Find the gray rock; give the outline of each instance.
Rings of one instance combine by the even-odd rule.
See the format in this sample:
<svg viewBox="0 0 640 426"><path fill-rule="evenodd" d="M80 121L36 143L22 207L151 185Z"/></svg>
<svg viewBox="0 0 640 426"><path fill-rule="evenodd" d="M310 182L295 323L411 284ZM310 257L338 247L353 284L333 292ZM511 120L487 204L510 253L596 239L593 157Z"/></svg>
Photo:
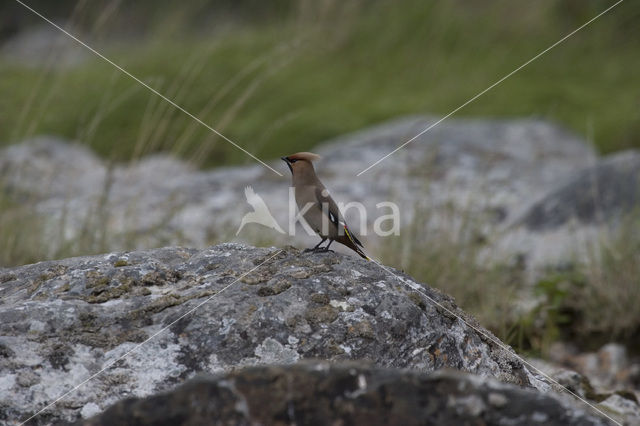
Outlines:
<svg viewBox="0 0 640 426"><path fill-rule="evenodd" d="M34 419L36 423L78 420L129 396L145 396L168 389L199 372L221 372L258 364L290 364L309 357L330 360L368 360L382 367L409 368L424 372L452 367L505 382L548 390L547 386L523 366L512 350L505 350L487 337L495 338L455 305L451 298L396 271L398 278L371 262L335 253L304 255L295 249L255 248L234 244L224 244L203 250L169 248L49 261L0 271L0 348L6 348L0 352L0 421L24 420L97 372L106 370ZM430 301L427 295L478 328L482 335Z"/></svg>
<svg viewBox="0 0 640 426"><path fill-rule="evenodd" d="M640 151L626 151L605 158L595 165L580 172L574 177L565 182L531 207L522 219L522 224L527 228L533 231L542 231L563 226L571 220L575 220L583 224L610 222L616 217L629 212L636 208L640 207Z"/></svg>
<svg viewBox="0 0 640 426"><path fill-rule="evenodd" d="M303 362L292 366L268 366L248 368L222 375L197 377L171 391L143 399L133 398L118 402L103 413L79 424L94 426L121 424L143 425L172 424L252 425L259 424L432 425L512 425L516 424L575 425L601 425L612 424L592 414L572 408L547 395L490 380L479 380L474 376L452 371L445 371L429 374L412 371L378 368L352 363Z"/></svg>
<svg viewBox="0 0 640 426"><path fill-rule="evenodd" d="M584 371L584 375L577 371L572 370L560 365L537 359L529 359L529 363L544 372L557 382L575 394L589 401L596 407L614 418L619 422L626 425L633 425L640 424L640 405L637 391L634 391L632 386L613 390L609 387L603 386L597 375L590 371ZM575 401L566 393L557 395L566 403L570 404Z"/></svg>
<svg viewBox="0 0 640 426"><path fill-rule="evenodd" d="M491 249L494 256L501 257L519 255L530 265L545 267L560 266L577 262L592 262L597 260L594 256L603 241L608 240L621 231L617 228L631 216L640 214L640 152L632 150L618 153L601 159L594 165L573 173L569 178L560 181L546 193L536 199L505 225L500 238Z"/></svg>

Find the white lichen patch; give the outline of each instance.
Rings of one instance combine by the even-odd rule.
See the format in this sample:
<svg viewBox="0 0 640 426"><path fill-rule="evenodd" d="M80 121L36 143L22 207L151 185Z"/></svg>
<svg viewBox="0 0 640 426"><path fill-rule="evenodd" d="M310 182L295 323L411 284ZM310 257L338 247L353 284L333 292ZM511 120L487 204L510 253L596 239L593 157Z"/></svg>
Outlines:
<svg viewBox="0 0 640 426"><path fill-rule="evenodd" d="M236 319L232 318L223 318L222 321L222 325L219 330L219 333L223 335L227 335L231 330L232 326L237 322Z"/></svg>
<svg viewBox="0 0 640 426"><path fill-rule="evenodd" d="M37 320L33 320L30 322L29 331L32 332L42 332L45 330L46 324L43 322Z"/></svg>
<svg viewBox="0 0 640 426"><path fill-rule="evenodd" d="M7 395L16 383L16 374L4 374L0 375L0 395Z"/></svg>
<svg viewBox="0 0 640 426"><path fill-rule="evenodd" d="M275 339L268 337L261 344L257 346L254 352L260 363L282 363L287 364L297 362L300 358L298 352L287 345L283 345Z"/></svg>
<svg viewBox="0 0 640 426"><path fill-rule="evenodd" d="M105 354L105 364L124 356L121 362L116 362L117 366L110 369L110 373L124 373L130 375L130 382L126 387L132 389L133 394L139 396L145 396L154 392L170 378L176 378L187 368L177 360L181 353L180 345L167 342L171 340L167 338L159 340L151 340L143 346L136 349L136 344L128 342L121 345Z"/></svg>
<svg viewBox="0 0 640 426"><path fill-rule="evenodd" d="M339 308L345 311L347 311L351 306L346 302L344 301L332 300L328 303L333 307L335 308Z"/></svg>
<svg viewBox="0 0 640 426"><path fill-rule="evenodd" d="M80 413L81 417L85 419L97 414L102 411L100 407L100 406L93 402L88 402L90 403L85 404L81 410Z"/></svg>

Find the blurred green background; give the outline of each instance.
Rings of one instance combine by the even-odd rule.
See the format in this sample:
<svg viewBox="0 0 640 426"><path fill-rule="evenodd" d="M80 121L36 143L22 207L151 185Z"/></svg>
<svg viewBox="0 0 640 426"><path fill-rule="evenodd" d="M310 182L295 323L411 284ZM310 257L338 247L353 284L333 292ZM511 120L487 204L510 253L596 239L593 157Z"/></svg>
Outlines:
<svg viewBox="0 0 640 426"><path fill-rule="evenodd" d="M180 1L63 0L27 0L28 4L65 27L126 69L259 157L268 159L312 147L325 139L397 116L411 114L446 114L615 2L606 0L472 1L281 0L265 2L254 0ZM0 145L16 143L36 134L58 135L85 143L106 158L124 162L157 151L173 152L204 167L254 161L102 60L88 53L74 65L60 67L55 54L40 58L41 65L26 64L0 52ZM603 153L640 146L640 25L640 3L628 0L467 107L457 116L537 116L560 122L589 139ZM6 43L26 28L46 24L13 0L0 5L0 42Z"/></svg>

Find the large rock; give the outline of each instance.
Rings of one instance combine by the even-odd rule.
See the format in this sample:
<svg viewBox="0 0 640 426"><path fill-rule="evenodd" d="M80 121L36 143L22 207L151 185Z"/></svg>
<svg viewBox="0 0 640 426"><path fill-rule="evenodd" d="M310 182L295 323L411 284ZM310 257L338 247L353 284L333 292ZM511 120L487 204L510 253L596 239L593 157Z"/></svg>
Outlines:
<svg viewBox="0 0 640 426"><path fill-rule="evenodd" d="M536 202L527 212L522 219L522 224L531 231L540 231L565 225L572 220L585 224L595 224L606 221L629 212L640 204L640 152L632 151L628 151L612 155L604 159L595 165L579 172L553 190L541 200Z"/></svg>
<svg viewBox="0 0 640 426"><path fill-rule="evenodd" d="M565 265L569 262L582 261L597 261L597 253L602 240L608 240L623 232L637 232L637 226L630 226L620 231L619 225L629 223L627 219L636 220L640 212L640 151L626 151L605 157L592 166L576 171L527 205L520 215L516 215L504 226L503 235L490 250L494 256L503 257L517 255L525 259L528 264L544 266Z"/></svg>
<svg viewBox="0 0 640 426"><path fill-rule="evenodd" d="M37 424L95 414L125 396L144 396L167 389L200 371L219 372L256 364L291 363L310 357L331 360L369 360L379 366L414 369L425 372L450 367L524 386L548 387L522 365L514 352L497 345L490 334L457 307L449 297L394 270L395 276L376 264L356 257L330 253L305 255L295 249L255 248L234 244L224 244L203 250L171 248L74 258L0 270L0 393L2 397L0 421L25 419L100 370L107 369L34 419ZM429 297L456 314L458 318L431 303ZM481 333L467 326L460 318L475 326Z"/></svg>
<svg viewBox="0 0 640 426"><path fill-rule="evenodd" d="M101 414L81 423L90 426L105 426L119 424L152 425L199 424L223 425L290 424L400 425L518 425L599 425L612 424L590 413L567 406L550 396L490 380L482 380L470 375L449 371L427 374L411 371L376 368L353 363L330 364L325 362L308 362L290 366L254 367L223 375L198 377L169 392L142 399L130 399L117 403Z"/></svg>
<svg viewBox="0 0 640 426"><path fill-rule="evenodd" d="M390 122L328 142L314 149L325 158L317 164L318 173L339 202L363 202L368 212L364 242L373 252L386 241L373 233L374 219L390 211L375 207L381 201L393 201L400 209L402 227L407 227L416 216L427 225L425 232L413 232L411 238L428 238L433 230L457 226L469 218L494 242L495 230L523 214L522 209L552 190L578 170L595 163L596 158L591 148L579 138L554 125L539 120L446 120L358 178L358 173L434 122L433 118L413 117ZM6 188L29 199L50 225L49 237L42 239L53 255L72 241L93 232L100 235L100 246L85 250L120 250L178 244L201 247L235 238L242 215L252 209L245 201L244 188L249 185L263 198L282 228L287 231L289 172L282 161L271 162L272 166L283 173L282 178L259 164L204 171L194 170L178 160L163 156L150 157L134 164L109 168L84 148L48 138L41 138L4 149L0 159L0 179ZM238 238L257 243L309 245L316 242L316 237L307 236L299 227L295 238L255 224L244 227ZM360 218L356 210L347 210L346 216L352 228L359 230Z"/></svg>

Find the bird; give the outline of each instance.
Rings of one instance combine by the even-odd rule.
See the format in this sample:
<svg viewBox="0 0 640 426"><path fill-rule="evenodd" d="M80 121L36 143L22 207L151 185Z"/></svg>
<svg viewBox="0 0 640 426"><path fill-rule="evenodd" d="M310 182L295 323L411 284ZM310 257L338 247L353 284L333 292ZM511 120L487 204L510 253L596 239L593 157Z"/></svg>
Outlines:
<svg viewBox="0 0 640 426"><path fill-rule="evenodd" d="M372 260L365 254L363 245L348 227L337 205L330 195L328 191L316 175L313 162L320 159L319 155L308 152L301 152L280 158L286 163L292 174L292 186L295 192L295 200L302 216L309 226L320 236L321 240L315 247L305 250L305 252L327 252L332 242L336 241L351 249L365 259ZM319 247L328 239L329 243L324 247Z"/></svg>
<svg viewBox="0 0 640 426"><path fill-rule="evenodd" d="M236 237L243 228L246 223L257 223L273 229L281 233L285 233L271 214L263 199L257 194L256 194L251 186L247 186L245 189L245 194L247 202L253 207L254 211L245 214L242 219L239 227L236 233Z"/></svg>

